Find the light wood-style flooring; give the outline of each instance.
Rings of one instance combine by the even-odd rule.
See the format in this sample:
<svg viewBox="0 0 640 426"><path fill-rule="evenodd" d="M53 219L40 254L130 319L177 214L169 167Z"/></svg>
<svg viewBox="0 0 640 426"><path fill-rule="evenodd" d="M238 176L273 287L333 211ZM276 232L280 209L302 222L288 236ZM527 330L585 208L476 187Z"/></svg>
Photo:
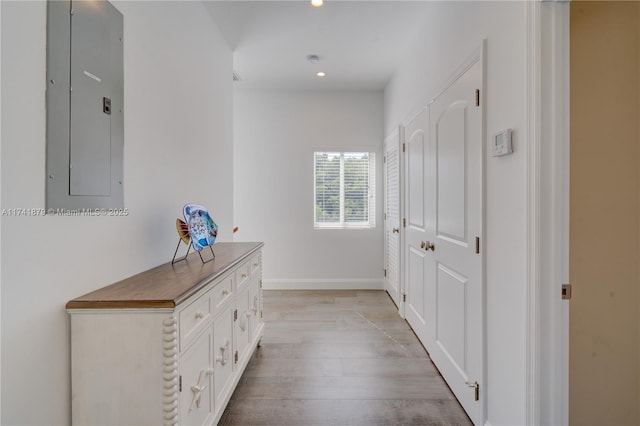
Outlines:
<svg viewBox="0 0 640 426"><path fill-rule="evenodd" d="M385 291L264 291L263 315L266 326L262 343L251 360L221 420L221 425L445 425L471 425L470 421L406 322L399 317L396 307Z"/></svg>

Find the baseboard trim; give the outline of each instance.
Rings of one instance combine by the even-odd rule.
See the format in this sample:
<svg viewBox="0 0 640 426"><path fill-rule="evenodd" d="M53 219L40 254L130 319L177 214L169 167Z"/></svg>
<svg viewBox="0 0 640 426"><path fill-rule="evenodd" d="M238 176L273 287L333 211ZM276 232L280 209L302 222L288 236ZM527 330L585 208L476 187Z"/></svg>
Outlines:
<svg viewBox="0 0 640 426"><path fill-rule="evenodd" d="M383 279L263 279L263 289L268 290L384 290L384 283Z"/></svg>

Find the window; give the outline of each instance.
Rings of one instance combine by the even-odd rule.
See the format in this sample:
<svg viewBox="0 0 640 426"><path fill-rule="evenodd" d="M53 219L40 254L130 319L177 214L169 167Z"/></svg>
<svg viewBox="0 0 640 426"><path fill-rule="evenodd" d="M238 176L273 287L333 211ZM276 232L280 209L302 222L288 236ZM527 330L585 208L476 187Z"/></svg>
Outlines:
<svg viewBox="0 0 640 426"><path fill-rule="evenodd" d="M314 152L314 228L375 228L375 152Z"/></svg>

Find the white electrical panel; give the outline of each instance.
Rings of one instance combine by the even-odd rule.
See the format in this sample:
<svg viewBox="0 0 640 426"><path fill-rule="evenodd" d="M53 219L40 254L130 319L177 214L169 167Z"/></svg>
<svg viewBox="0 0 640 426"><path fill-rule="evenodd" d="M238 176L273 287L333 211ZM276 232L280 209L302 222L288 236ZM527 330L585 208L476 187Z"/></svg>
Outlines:
<svg viewBox="0 0 640 426"><path fill-rule="evenodd" d="M49 0L47 4L47 117L46 208L50 211L123 207L124 85L123 50L123 14L107 1Z"/></svg>

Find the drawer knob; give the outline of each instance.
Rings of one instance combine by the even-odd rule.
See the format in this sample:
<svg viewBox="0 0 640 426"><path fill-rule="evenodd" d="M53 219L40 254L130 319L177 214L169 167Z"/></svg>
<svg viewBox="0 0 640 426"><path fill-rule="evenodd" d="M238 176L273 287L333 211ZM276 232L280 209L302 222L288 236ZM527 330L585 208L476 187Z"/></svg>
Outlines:
<svg viewBox="0 0 640 426"><path fill-rule="evenodd" d="M258 308L258 297L256 296L254 296L253 304L253 308L250 310L254 316L257 316Z"/></svg>
<svg viewBox="0 0 640 426"><path fill-rule="evenodd" d="M254 263L253 265L254 267L258 267L259 264L258 263Z"/></svg>
<svg viewBox="0 0 640 426"><path fill-rule="evenodd" d="M199 311L195 313L195 318L198 319L202 319L204 317L204 313Z"/></svg>
<svg viewBox="0 0 640 426"><path fill-rule="evenodd" d="M242 278L246 278L247 276L247 274L246 273L242 273L241 276Z"/></svg>
<svg viewBox="0 0 640 426"><path fill-rule="evenodd" d="M242 332L245 332L247 329L247 319L249 316L249 315L246 311L242 314L241 314L239 322L239 327Z"/></svg>
<svg viewBox="0 0 640 426"><path fill-rule="evenodd" d="M225 288L225 289L222 290L222 295L225 296L229 294L229 290Z"/></svg>
<svg viewBox="0 0 640 426"><path fill-rule="evenodd" d="M226 339L224 345L220 346L220 355L216 357L216 361L221 363L223 366L227 364L229 356L228 352L229 346L229 341L230 340Z"/></svg>
<svg viewBox="0 0 640 426"><path fill-rule="evenodd" d="M191 411L195 408L200 408L201 398L202 393L206 390L207 386L206 384L202 384L203 374L208 375L208 373L205 369L205 371L201 371L198 380L198 384L191 386L191 391L193 392L192 401L188 410Z"/></svg>

